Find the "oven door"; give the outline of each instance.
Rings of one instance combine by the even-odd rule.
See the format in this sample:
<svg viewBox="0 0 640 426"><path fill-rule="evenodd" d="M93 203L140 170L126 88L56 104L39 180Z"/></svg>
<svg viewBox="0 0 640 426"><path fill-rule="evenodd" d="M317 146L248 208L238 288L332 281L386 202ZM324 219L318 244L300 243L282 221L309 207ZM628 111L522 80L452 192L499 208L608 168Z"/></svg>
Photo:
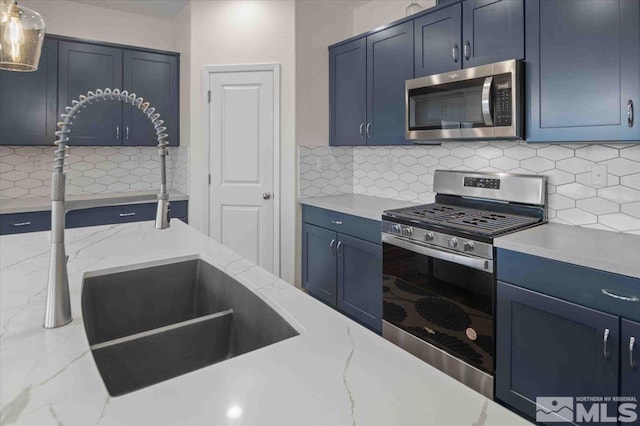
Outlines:
<svg viewBox="0 0 640 426"><path fill-rule="evenodd" d="M383 320L398 328L466 363L486 373L494 374L494 295L495 281L493 271L493 261L469 256L421 244L388 234L383 233Z"/></svg>

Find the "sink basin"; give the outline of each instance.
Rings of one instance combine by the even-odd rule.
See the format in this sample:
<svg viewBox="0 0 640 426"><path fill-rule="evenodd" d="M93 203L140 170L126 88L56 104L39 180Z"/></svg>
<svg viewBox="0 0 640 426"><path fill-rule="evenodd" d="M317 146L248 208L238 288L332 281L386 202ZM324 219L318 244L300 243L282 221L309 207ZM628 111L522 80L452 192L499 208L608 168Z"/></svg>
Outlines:
<svg viewBox="0 0 640 426"><path fill-rule="evenodd" d="M114 273L88 274L84 278L82 292L82 307L85 329L95 362L110 395L115 396L122 395L281 341L299 334L291 325L257 295L228 275L200 259L196 259Z"/></svg>

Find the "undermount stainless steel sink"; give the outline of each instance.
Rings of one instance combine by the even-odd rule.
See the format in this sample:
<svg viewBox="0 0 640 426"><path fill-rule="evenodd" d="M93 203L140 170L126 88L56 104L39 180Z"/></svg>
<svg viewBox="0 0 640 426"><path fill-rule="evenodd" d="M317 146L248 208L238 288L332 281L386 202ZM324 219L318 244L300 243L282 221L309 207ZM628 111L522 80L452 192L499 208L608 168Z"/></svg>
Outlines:
<svg viewBox="0 0 640 426"><path fill-rule="evenodd" d="M258 296L224 272L199 259L195 259L156 266L105 274L89 274L83 279L82 306L85 329L96 365L111 396L122 395L275 343L299 334L291 325Z"/></svg>

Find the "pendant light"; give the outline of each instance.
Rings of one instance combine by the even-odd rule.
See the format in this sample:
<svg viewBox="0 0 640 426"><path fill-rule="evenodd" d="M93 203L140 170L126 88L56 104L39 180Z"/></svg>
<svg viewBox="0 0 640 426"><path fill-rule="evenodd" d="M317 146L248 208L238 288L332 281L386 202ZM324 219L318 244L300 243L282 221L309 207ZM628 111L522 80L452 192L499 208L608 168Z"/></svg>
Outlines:
<svg viewBox="0 0 640 426"><path fill-rule="evenodd" d="M5 0L0 0L0 69L12 71L28 72L37 70L39 62L45 31L45 24L40 14L28 8L18 5L17 1Z"/></svg>

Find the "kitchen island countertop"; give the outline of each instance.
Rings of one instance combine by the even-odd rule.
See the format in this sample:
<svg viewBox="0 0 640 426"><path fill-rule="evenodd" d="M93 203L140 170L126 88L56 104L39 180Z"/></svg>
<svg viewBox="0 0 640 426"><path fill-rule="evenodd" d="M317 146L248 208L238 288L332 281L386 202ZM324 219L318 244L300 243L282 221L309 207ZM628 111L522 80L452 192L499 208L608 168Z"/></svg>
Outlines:
<svg viewBox="0 0 640 426"><path fill-rule="evenodd" d="M66 230L73 323L51 331L42 327L49 256L49 232L0 236L0 381L0 424L43 425L251 425L516 425L528 422L393 345L180 221L172 221L169 230L155 230L153 221ZM80 294L83 274L87 272L193 256L201 258L229 274L263 298L300 331L300 335L275 344L120 397L109 397L90 352L81 317Z"/></svg>

